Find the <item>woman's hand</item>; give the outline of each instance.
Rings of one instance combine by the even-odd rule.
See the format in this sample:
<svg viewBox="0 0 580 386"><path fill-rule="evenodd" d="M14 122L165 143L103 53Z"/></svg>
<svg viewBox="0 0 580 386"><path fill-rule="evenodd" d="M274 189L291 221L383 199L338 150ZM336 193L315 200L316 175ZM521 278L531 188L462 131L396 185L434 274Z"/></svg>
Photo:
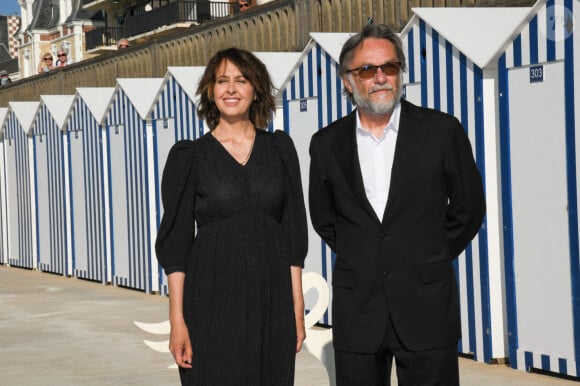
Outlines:
<svg viewBox="0 0 580 386"><path fill-rule="evenodd" d="M302 286L302 267L291 266L291 272L292 292L296 326L296 334L297 338L296 347L296 352L300 351L306 336L305 327L304 308L305 310Z"/></svg>
<svg viewBox="0 0 580 386"><path fill-rule="evenodd" d="M191 368L193 352L188 330L183 315L183 292L185 276L184 272L174 272L168 275L169 297L169 317L171 328L169 346L170 351L174 357L177 365L183 368Z"/></svg>
<svg viewBox="0 0 580 386"><path fill-rule="evenodd" d="M171 322L171 328L169 346L170 351L174 357L176 363L179 367L186 368L191 368L193 352L192 353L192 348L187 327L184 321Z"/></svg>
<svg viewBox="0 0 580 386"><path fill-rule="evenodd" d="M300 314L296 313L295 315L296 327L296 334L297 338L296 347L296 352L298 353L301 349L304 341L306 337L305 327L304 310L302 307L302 311Z"/></svg>

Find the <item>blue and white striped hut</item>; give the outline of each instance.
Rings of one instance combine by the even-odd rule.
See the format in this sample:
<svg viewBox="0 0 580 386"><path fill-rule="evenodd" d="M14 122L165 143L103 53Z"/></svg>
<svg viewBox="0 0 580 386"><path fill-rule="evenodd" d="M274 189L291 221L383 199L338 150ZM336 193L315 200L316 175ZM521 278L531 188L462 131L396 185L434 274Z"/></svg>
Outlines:
<svg viewBox="0 0 580 386"><path fill-rule="evenodd" d="M338 58L344 43L353 33L310 33L311 39L294 64L290 73L279 87L278 94L278 103L282 105L278 110L277 117L282 110L282 122L284 131L290 134L296 146L301 167L302 179L304 191L308 192L308 172L310 160L308 150L311 137L316 131L352 111L353 107L342 94L342 85L338 74ZM330 284L332 280L332 271L335 258L330 250L315 232L309 220L309 247L308 254L305 264L305 270L321 274ZM321 322L325 324L331 324L330 310L324 314Z"/></svg>
<svg viewBox="0 0 580 386"><path fill-rule="evenodd" d="M205 66L186 66L182 67L168 67L167 71L159 91L148 115L154 121L154 126L168 130L174 134L173 143L183 139L189 139L193 140L202 136L205 132L203 121L198 118L196 114L195 97L198 83L205 69Z"/></svg>
<svg viewBox="0 0 580 386"><path fill-rule="evenodd" d="M574 59L578 60L578 42L574 40L573 26L578 14L578 2L540 0L532 8L476 8L414 9L415 15L401 33L407 49L409 70L405 77L408 98L419 104L446 111L458 117L468 131L484 181L488 206L486 220L479 234L457 266L461 295L463 334L460 351L474 354L476 360L488 362L508 356L512 366L522 369L536 368L577 377L580 351L580 308L578 304L580 273L578 269L577 185L575 155L575 111L579 111L573 90L579 79L574 77ZM489 20L494 20L493 28L489 28Z"/></svg>
<svg viewBox="0 0 580 386"><path fill-rule="evenodd" d="M152 187L154 195L154 218L156 226L151 229L151 236L154 240L163 214L160 189L162 172L164 168L168 153L172 145L183 139L195 140L203 135L206 129L203 122L196 114L195 95L199 81L205 69L202 65L201 66L169 67L149 112L147 116L152 122L153 142L152 140L153 168L149 169L150 180L153 181ZM163 295L167 294L167 279L161 268L157 264L155 256L153 257L152 267L157 270L159 291Z"/></svg>
<svg viewBox="0 0 580 386"><path fill-rule="evenodd" d="M152 120L147 118L164 78L132 78L130 79L117 79L117 84L106 113L101 123L106 123L104 147L106 164L105 171L105 178L108 182L109 189L110 221L111 263L113 284L151 292L158 290L158 276L157 262L154 256L154 232L157 228L155 212L155 192L149 171L154 168L154 154L152 128Z"/></svg>
<svg viewBox="0 0 580 386"><path fill-rule="evenodd" d="M5 256L7 256L7 231L4 231L7 229L6 206L6 180L5 167L4 144L4 137L3 124L6 117L8 109L6 108L0 108L0 264L6 264Z"/></svg>
<svg viewBox="0 0 580 386"><path fill-rule="evenodd" d="M285 115L288 111L284 109L283 97L284 93L282 88L294 73L295 68L302 53L300 52L253 52L265 65L270 75L274 89L276 100L276 112L273 120L268 128L269 131L280 130L284 130L284 121L288 117Z"/></svg>
<svg viewBox="0 0 580 386"><path fill-rule="evenodd" d="M580 89L580 39L574 29L580 18L580 2L569 0L540 0L533 7L525 22L497 60L498 78L502 205L509 358L511 367L528 370L534 368L576 377L580 377L580 263L578 219L580 167L577 151L580 147L580 99L575 91Z"/></svg>
<svg viewBox="0 0 580 386"><path fill-rule="evenodd" d="M479 234L455 263L460 293L462 336L458 351L466 354L473 353L475 360L489 362L495 358L506 358L506 349L503 301L504 291L502 262L499 187L499 167L495 142L498 134L497 121L497 58L530 13L529 8L412 8L415 14L400 34L406 51L408 70L404 77L407 99L418 105L444 111L458 118L467 131L477 163L482 175L487 198L487 215ZM494 27L490 28L489 20L494 20Z"/></svg>
<svg viewBox="0 0 580 386"><path fill-rule="evenodd" d="M7 114L0 129L4 147L4 178L3 183L5 187L4 206L6 210L5 217L4 237L6 240L4 262L11 265L28 268L37 268L36 251L36 230L34 224L36 209L32 193L34 189L34 182L30 169L32 163L32 158L29 134L30 130L39 102L9 102Z"/></svg>
<svg viewBox="0 0 580 386"><path fill-rule="evenodd" d="M475 157L483 178L487 202L487 216L478 235L455 264L460 293L462 324L462 338L458 350L463 353L473 353L475 360L490 362L494 359L506 357L503 266L500 234L502 228L501 219L498 152L496 144L498 139L497 114L497 58L530 13L530 8L414 8L414 15L400 34L406 51L408 70L404 75L406 98L416 104L444 111L458 118L466 130L473 147ZM492 29L489 23L490 19L494 21Z"/></svg>
<svg viewBox="0 0 580 386"><path fill-rule="evenodd" d="M72 265L67 259L67 225L68 209L66 197L66 191L65 148L61 129L73 99L73 95L42 95L31 129L32 157L33 162L31 172L35 182L35 188L33 193L36 209L35 219L37 246L38 269L64 275L71 275Z"/></svg>
<svg viewBox="0 0 580 386"><path fill-rule="evenodd" d="M104 128L101 123L115 88L77 88L62 129L65 146L65 164L67 188L66 196L68 211L67 225L68 245L67 250L68 254L67 259L72 265L72 273L75 277L107 283L111 281L110 252L108 190L108 181L104 178L106 163L103 151Z"/></svg>

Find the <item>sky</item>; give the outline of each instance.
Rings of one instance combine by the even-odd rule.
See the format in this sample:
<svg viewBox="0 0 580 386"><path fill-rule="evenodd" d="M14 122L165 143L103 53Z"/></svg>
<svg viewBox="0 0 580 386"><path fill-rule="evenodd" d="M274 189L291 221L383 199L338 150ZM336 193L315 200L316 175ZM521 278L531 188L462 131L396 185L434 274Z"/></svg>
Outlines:
<svg viewBox="0 0 580 386"><path fill-rule="evenodd" d="M20 14L20 8L17 0L0 0L0 15L5 15Z"/></svg>

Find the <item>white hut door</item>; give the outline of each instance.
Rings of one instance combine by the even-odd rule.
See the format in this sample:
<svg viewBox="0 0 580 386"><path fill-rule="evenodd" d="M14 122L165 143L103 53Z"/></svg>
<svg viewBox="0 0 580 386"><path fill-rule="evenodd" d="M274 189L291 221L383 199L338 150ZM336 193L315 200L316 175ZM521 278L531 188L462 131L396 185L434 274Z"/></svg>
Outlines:
<svg viewBox="0 0 580 386"><path fill-rule="evenodd" d="M129 250L130 252L129 240L128 207L129 203L127 197L127 177L125 133L126 128L122 124L109 127L109 143L110 151L109 156L110 162L109 166L111 175L109 179L113 182L110 187L111 191L111 235L113 246L112 257L114 260L115 284L119 284L123 279L129 281L131 273L129 266Z"/></svg>
<svg viewBox="0 0 580 386"><path fill-rule="evenodd" d="M36 180L37 218L38 225L37 242L39 245L39 260L41 265L40 270L51 271L57 267L51 267L51 242L50 229L51 225L50 218L50 205L58 205L49 201L49 181L47 155L48 151L47 144L47 137L45 133L33 136L36 154L36 163L35 168Z"/></svg>
<svg viewBox="0 0 580 386"><path fill-rule="evenodd" d="M542 65L509 70L510 157L511 162L514 259L518 344L518 362L523 359L523 352L534 353L534 367L541 368L540 354L550 356L552 368L557 368L557 358L574 359L571 287L567 187L564 95L563 91L564 73L563 63L558 62Z"/></svg>

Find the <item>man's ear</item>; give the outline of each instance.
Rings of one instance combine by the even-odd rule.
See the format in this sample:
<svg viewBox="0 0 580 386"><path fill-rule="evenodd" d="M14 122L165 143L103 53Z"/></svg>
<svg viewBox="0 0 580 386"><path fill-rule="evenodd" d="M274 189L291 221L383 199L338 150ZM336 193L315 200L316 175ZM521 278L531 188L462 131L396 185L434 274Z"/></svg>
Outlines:
<svg viewBox="0 0 580 386"><path fill-rule="evenodd" d="M343 75L341 78L345 89L350 93L352 94L352 87L350 83L349 77L347 75Z"/></svg>

